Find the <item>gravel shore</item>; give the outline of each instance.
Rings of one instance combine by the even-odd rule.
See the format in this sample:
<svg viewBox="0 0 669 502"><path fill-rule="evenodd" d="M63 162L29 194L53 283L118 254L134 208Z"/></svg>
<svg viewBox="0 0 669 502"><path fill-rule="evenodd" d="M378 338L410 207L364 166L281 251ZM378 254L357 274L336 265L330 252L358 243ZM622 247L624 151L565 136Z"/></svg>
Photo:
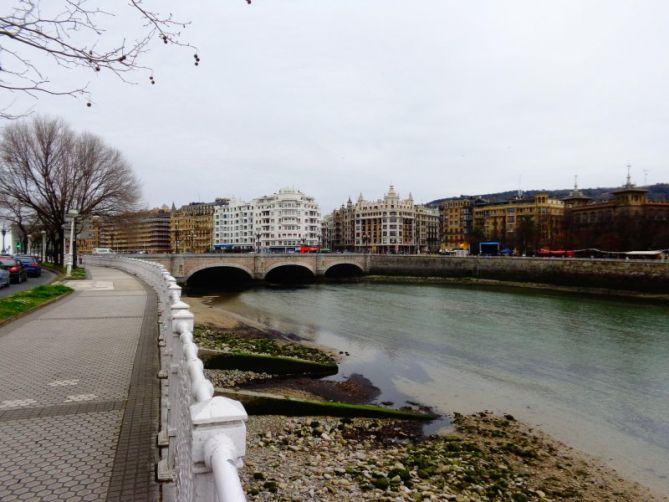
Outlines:
<svg viewBox="0 0 669 502"><path fill-rule="evenodd" d="M422 438L416 436L409 423L394 420L348 419L313 417L258 416L249 418L246 464L240 475L250 500L354 501L359 500L417 501L430 500L477 501L492 500L519 502L541 500L616 501L650 501L657 500L641 486L624 480L599 463L582 457L563 445L508 418L482 413L476 415L455 417L456 433L446 436Z"/></svg>

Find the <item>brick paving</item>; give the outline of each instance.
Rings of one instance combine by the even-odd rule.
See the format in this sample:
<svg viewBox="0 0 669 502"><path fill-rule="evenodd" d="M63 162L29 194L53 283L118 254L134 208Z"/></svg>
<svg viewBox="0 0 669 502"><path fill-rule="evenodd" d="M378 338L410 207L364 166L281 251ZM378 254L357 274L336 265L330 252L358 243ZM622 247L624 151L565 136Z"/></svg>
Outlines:
<svg viewBox="0 0 669 502"><path fill-rule="evenodd" d="M136 353L127 405L121 429L107 497L108 501L149 501L159 500L160 496L159 486L155 481L155 467L159 459L159 455L156 445L156 438L159 431L160 385L157 375L160 368L159 354L156 345L158 335L157 326L157 299L154 293L147 288L149 300L143 321L139 343Z"/></svg>
<svg viewBox="0 0 669 502"><path fill-rule="evenodd" d="M62 500L74 501L107 500L160 500L160 486L155 482L154 469L158 454L154 441L158 426L159 398L157 330L155 295L135 278L118 270L90 267L93 280L74 283L77 293L0 329L0 501L30 500L39 501Z"/></svg>

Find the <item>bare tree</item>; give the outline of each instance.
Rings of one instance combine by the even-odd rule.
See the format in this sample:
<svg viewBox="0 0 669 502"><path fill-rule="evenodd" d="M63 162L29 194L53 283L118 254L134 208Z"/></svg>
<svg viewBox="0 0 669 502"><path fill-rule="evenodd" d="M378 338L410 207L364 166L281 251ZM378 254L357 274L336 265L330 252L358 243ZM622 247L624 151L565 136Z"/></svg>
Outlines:
<svg viewBox="0 0 669 502"><path fill-rule="evenodd" d="M58 251L57 262L62 263L63 259L62 247L66 214L69 209L77 209L80 218L119 214L136 208L140 197L139 182L119 152L109 147L100 138L87 133L76 135L61 120L38 117L28 122L15 122L4 128L0 145L0 176L4 182L0 186L0 205L5 206L10 203L31 212L47 231L50 240Z"/></svg>
<svg viewBox="0 0 669 502"><path fill-rule="evenodd" d="M105 2L106 10L92 6L90 0L13 0L0 7L0 88L6 96L26 94L36 98L41 94L89 97L86 83L73 87L63 87L51 81L43 63L45 55L58 65L67 68L84 68L94 72L111 72L125 82L129 73L143 71L147 73L151 84L155 83L153 71L144 65L142 56L147 52L152 41L158 39L165 44L191 48L193 52L194 64L199 66L200 58L195 48L181 40L181 32L189 24L173 18L172 14L165 15L146 7L143 0L129 0L125 2ZM128 34L109 29L106 23L111 17L128 13L134 14L138 27L137 37L128 39ZM12 119L22 116L26 113L11 113L13 103L6 101L0 111L0 117ZM87 107L92 103L87 98Z"/></svg>

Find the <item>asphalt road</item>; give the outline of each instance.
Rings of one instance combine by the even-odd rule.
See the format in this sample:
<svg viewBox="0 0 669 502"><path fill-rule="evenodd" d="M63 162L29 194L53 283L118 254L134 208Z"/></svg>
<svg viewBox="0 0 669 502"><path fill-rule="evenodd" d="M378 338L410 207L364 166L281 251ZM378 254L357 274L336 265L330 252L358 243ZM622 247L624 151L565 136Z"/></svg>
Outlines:
<svg viewBox="0 0 669 502"><path fill-rule="evenodd" d="M49 283L57 275L53 273L44 269L43 268L41 277L29 277L27 281L19 284L10 284L9 287L0 289L0 298L11 295L20 291L27 290L39 285Z"/></svg>

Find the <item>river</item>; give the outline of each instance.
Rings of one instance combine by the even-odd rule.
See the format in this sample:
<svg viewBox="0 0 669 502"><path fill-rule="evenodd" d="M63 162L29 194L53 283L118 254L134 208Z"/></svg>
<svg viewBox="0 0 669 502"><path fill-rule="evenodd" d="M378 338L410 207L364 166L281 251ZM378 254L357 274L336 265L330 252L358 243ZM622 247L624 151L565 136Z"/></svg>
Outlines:
<svg viewBox="0 0 669 502"><path fill-rule="evenodd" d="M419 401L445 413L487 410L510 414L538 427L571 446L605 461L626 477L638 481L662 495L669 492L669 307L621 300L580 296L531 290L469 286L361 283L347 284L318 284L293 288L259 288L221 295L214 305L286 332L292 332L318 343L349 353L342 363L339 378L356 372L365 375L383 391L377 401L391 401L400 406L405 400Z"/></svg>

